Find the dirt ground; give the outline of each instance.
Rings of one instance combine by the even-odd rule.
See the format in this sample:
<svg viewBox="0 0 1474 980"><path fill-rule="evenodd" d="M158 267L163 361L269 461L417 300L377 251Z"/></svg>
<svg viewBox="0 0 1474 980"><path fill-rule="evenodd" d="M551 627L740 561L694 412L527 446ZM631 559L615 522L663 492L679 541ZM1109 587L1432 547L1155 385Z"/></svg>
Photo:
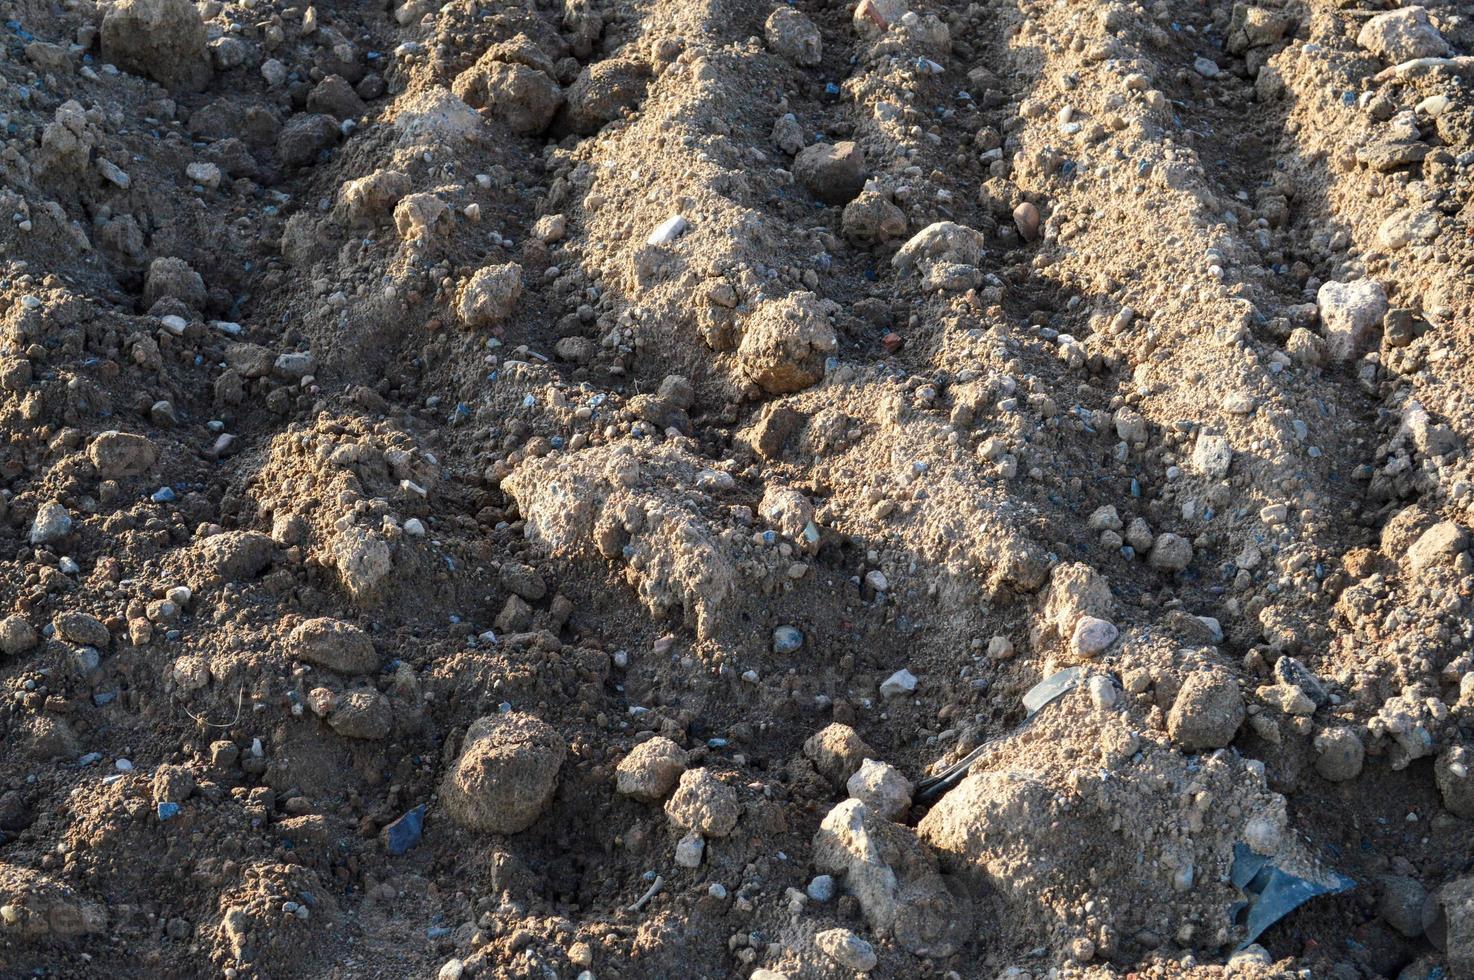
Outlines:
<svg viewBox="0 0 1474 980"><path fill-rule="evenodd" d="M906 978L1474 978L1474 10L1453 0L1208 0L470 0L352 3L335 0L0 0L0 978Z"/></svg>

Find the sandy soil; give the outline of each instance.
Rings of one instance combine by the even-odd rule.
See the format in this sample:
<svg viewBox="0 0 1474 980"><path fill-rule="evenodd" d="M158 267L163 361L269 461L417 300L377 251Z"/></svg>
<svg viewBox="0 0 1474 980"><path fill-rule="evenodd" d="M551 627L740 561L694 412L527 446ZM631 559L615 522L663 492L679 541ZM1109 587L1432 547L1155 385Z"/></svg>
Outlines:
<svg viewBox="0 0 1474 980"><path fill-rule="evenodd" d="M401 5L273 0L4 0L0 70L0 977L685 978L1474 977L1474 240L1474 15L1461 3L883 0L409 0Z"/></svg>

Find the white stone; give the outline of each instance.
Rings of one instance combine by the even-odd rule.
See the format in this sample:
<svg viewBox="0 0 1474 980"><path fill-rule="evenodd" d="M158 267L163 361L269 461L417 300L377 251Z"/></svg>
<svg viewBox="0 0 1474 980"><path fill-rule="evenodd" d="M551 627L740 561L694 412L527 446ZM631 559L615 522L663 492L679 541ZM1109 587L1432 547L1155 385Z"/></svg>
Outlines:
<svg viewBox="0 0 1474 980"><path fill-rule="evenodd" d="M1318 291L1317 300L1320 313L1322 333L1326 341L1328 356L1333 360L1343 361L1355 356L1374 330L1379 326L1388 309L1388 301L1383 287L1376 281L1364 279L1348 283L1333 281L1324 283Z"/></svg>
<svg viewBox="0 0 1474 980"><path fill-rule="evenodd" d="M57 502L51 501L41 505L36 514L29 533L29 540L32 545L40 545L54 543L72 532L72 519L66 508Z"/></svg>
<svg viewBox="0 0 1474 980"><path fill-rule="evenodd" d="M684 868L693 869L700 865L703 857L705 844L703 837L698 833L693 832L683 836L676 846L674 860L677 865Z"/></svg>
<svg viewBox="0 0 1474 980"><path fill-rule="evenodd" d="M1233 450L1227 438L1221 435L1201 433L1196 441L1192 455L1192 467L1205 478L1217 480L1224 478L1229 472L1233 458Z"/></svg>
<svg viewBox="0 0 1474 980"><path fill-rule="evenodd" d="M910 808L913 787L909 780L895 767L882 761L866 758L859 769L847 781L846 788L852 798L861 800L870 812L884 820L897 820Z"/></svg>
<svg viewBox="0 0 1474 980"><path fill-rule="evenodd" d="M811 900L822 903L826 903L833 900L837 892L837 883L832 875L822 874L814 877L807 886L806 893Z"/></svg>
<svg viewBox="0 0 1474 980"><path fill-rule="evenodd" d="M1071 640L1071 647L1077 655L1092 658L1101 654L1115 642L1119 635L1119 631L1115 625L1106 620L1087 615L1081 617L1076 623Z"/></svg>
<svg viewBox="0 0 1474 980"><path fill-rule="evenodd" d="M220 185L222 177L220 169L216 164L207 162L193 162L186 167L186 176L192 182L210 188L216 188Z"/></svg>
<svg viewBox="0 0 1474 980"><path fill-rule="evenodd" d="M680 215L674 215L660 224L648 237L646 244L650 246L658 246L668 244L673 241L685 232L689 226L687 219Z"/></svg>
<svg viewBox="0 0 1474 980"><path fill-rule="evenodd" d="M888 699L909 694L915 691L917 684L917 679L908 669L902 669L895 672L880 685L880 693L882 697Z"/></svg>
<svg viewBox="0 0 1474 980"><path fill-rule="evenodd" d="M1111 708L1116 704L1118 695L1116 686L1108 676L1102 675L1093 675L1088 682L1088 693L1092 703L1097 708L1103 710Z"/></svg>

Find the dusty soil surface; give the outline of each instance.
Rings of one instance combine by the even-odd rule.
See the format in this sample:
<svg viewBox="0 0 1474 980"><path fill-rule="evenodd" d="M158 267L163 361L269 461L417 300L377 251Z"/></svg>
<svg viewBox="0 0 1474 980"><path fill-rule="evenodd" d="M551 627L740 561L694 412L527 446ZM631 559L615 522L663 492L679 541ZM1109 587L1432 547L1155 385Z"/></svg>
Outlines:
<svg viewBox="0 0 1474 980"><path fill-rule="evenodd" d="M1156 1L742 0L318 0L6 0L0 38L0 977L683 978L1474 977L1474 203L1474 16L1453 0Z"/></svg>

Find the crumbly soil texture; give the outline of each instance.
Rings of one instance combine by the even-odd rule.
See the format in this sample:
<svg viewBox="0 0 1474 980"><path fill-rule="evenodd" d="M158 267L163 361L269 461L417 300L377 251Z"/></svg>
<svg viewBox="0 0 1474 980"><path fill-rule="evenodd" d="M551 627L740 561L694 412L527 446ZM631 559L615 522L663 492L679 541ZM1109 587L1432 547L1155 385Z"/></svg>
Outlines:
<svg viewBox="0 0 1474 980"><path fill-rule="evenodd" d="M482 978L810 980L814 978L1303 977L1474 978L1474 13L1448 0L573 0L0 0L0 977Z"/></svg>

